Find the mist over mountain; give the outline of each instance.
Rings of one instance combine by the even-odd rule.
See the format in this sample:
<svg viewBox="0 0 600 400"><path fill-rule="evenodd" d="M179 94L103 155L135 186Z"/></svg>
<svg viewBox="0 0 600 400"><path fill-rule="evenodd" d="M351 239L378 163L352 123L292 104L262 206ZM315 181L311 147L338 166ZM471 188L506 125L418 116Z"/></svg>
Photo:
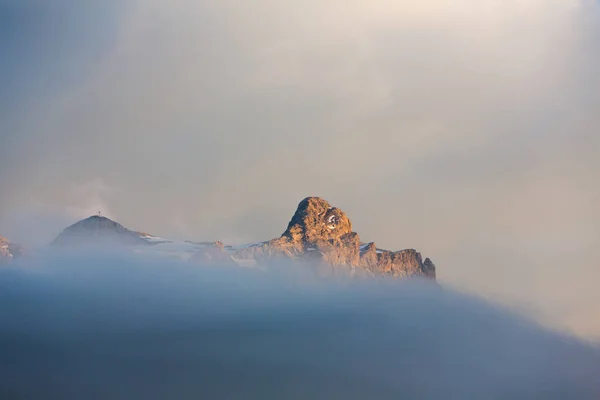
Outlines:
<svg viewBox="0 0 600 400"><path fill-rule="evenodd" d="M299 399L497 398L596 399L600 394L600 348L539 326L519 313L443 288L435 283L435 265L415 250L388 251L361 241L346 213L318 197L302 199L282 236L269 241L236 246L215 242L176 241L129 229L110 219L96 214L64 229L48 247L33 255L16 259L0 270L0 304L6 305L0 315L0 398L23 399L52 398L62 399L199 398L257 399L274 398Z"/></svg>
<svg viewBox="0 0 600 400"><path fill-rule="evenodd" d="M49 256L32 261L29 268L5 268L0 271L0 355L0 398L7 399L174 399L213 398L242 399L388 399L411 398L452 399L568 399L597 399L600 395L600 349L544 329L506 309L429 284L426 280L404 280L376 279L343 281L338 279L300 280L290 270L278 269L278 274L266 274L261 270L223 267L199 268L188 263L172 261L141 262L138 257L100 253Z"/></svg>

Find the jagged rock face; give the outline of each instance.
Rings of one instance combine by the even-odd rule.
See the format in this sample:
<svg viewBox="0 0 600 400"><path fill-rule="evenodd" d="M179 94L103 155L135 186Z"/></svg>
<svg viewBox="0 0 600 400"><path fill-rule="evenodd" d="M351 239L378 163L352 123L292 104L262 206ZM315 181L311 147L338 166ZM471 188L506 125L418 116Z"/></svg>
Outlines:
<svg viewBox="0 0 600 400"><path fill-rule="evenodd" d="M426 277L436 280L436 268L432 261L428 258L427 257L423 263L423 271Z"/></svg>
<svg viewBox="0 0 600 400"><path fill-rule="evenodd" d="M301 201L286 230L281 237L272 240L262 245L242 250L236 253L233 258L245 259L252 258L263 264L275 263L284 260L303 261L323 267L331 267L335 270L354 275L358 274L387 275L399 278L421 276L435 279L435 267L429 258L422 262L421 254L412 249L395 252L377 249L374 243L361 246L359 235L352 231L351 221L344 212L320 198L310 197Z"/></svg>
<svg viewBox="0 0 600 400"><path fill-rule="evenodd" d="M299 205L286 230L282 236L286 237L295 242L302 242L310 244L331 240L338 240L344 235L352 233L352 226L349 219L345 213L339 209L332 207L327 201L320 198L310 197L303 200Z"/></svg>
<svg viewBox="0 0 600 400"><path fill-rule="evenodd" d="M310 197L303 200L299 205L286 230L280 238L274 239L261 246L245 250L236 256L245 258L251 257L262 263L271 263L287 259L310 262L310 263L352 268L359 264L359 235L352 231L352 225L346 214L339 209L333 207L326 201L320 198Z"/></svg>
<svg viewBox="0 0 600 400"><path fill-rule="evenodd" d="M20 246L10 242L9 240L4 237L0 236L0 264L10 262L24 255L24 249Z"/></svg>
<svg viewBox="0 0 600 400"><path fill-rule="evenodd" d="M428 257L423 263L420 253L413 249L409 249L395 252L377 249L374 243L370 243L364 247L361 253L361 265L376 275L389 275L401 278L413 276L423 276L435 279L435 267Z"/></svg>
<svg viewBox="0 0 600 400"><path fill-rule="evenodd" d="M141 238L140 234L129 230L118 223L101 216L93 216L80 221L66 228L51 244L55 246L69 246L73 245L82 246L92 245L95 246L108 244L111 245L145 245L148 243Z"/></svg>

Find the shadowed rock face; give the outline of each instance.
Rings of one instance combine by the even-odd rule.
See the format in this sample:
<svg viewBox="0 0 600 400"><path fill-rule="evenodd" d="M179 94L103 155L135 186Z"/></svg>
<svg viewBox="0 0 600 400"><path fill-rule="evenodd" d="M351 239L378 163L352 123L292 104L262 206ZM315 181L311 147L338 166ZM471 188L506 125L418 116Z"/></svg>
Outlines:
<svg viewBox="0 0 600 400"><path fill-rule="evenodd" d="M338 272L363 275L386 275L402 278L420 276L435 279L435 267L429 258L423 261L420 253L413 249L399 251L395 252L377 249L374 243L362 245L358 234L352 231L351 221L343 211L330 205L326 200L316 197L310 197L301 201L285 232L281 236L262 245L242 250L234 254L234 258L244 259L253 258L259 263L267 264L284 259L315 263L326 269L330 267L334 274Z"/></svg>
<svg viewBox="0 0 600 400"><path fill-rule="evenodd" d="M4 237L0 236L0 264L7 263L19 258L24 255L24 251L23 247L16 244L12 243Z"/></svg>
<svg viewBox="0 0 600 400"><path fill-rule="evenodd" d="M79 246L114 245L147 245L146 241L142 239L139 233L128 230L120 224L102 216L91 216L72 225L67 228L50 244L56 246L70 246L75 245Z"/></svg>

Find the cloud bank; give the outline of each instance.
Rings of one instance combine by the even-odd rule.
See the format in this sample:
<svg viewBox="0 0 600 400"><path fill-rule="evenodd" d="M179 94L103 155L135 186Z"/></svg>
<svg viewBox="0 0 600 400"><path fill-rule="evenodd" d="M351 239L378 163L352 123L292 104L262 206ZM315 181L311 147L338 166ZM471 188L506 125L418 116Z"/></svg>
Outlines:
<svg viewBox="0 0 600 400"><path fill-rule="evenodd" d="M476 299L444 290L430 283L387 281L339 281L299 282L286 267L273 275L254 270L218 268L200 268L171 263L146 262L104 252L104 256L45 254L43 260L0 271L0 302L4 305L0 320L0 349L2 353L0 391L3 398L149 398L306 398L395 399L406 396L416 398L597 398L600 393L600 351L570 338L553 333L507 311Z"/></svg>

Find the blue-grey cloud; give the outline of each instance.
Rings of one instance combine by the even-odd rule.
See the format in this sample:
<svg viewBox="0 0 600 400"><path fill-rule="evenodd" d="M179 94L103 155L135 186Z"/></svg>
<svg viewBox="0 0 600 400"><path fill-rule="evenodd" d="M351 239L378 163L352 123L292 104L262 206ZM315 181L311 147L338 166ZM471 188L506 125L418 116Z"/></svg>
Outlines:
<svg viewBox="0 0 600 400"><path fill-rule="evenodd" d="M199 398L351 398L362 399L433 398L567 398L592 399L600 396L600 353L598 349L544 329L505 309L494 307L478 299L443 290L431 283L384 281L298 283L287 268L272 275L245 269L209 268L141 261L119 256L104 255L100 256L71 256L44 254L44 261L0 271L0 302L4 305L0 320L1 379L0 392L4 398Z"/></svg>

